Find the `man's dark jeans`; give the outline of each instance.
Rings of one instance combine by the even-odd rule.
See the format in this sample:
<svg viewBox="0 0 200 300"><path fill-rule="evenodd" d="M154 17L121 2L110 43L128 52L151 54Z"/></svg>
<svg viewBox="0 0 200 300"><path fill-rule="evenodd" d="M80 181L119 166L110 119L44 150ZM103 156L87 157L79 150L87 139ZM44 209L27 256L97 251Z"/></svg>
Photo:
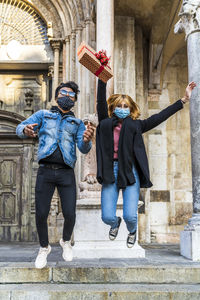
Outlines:
<svg viewBox="0 0 200 300"><path fill-rule="evenodd" d="M38 170L36 182L35 192L36 208L36 224L40 243L41 247L45 247L49 245L48 237L48 233L47 220L50 209L51 200L56 186L61 200L62 213L64 217L63 238L64 241L69 241L71 237L73 230L75 222L76 212L76 184L75 179L74 170L70 168L56 169L52 169L40 166Z"/></svg>

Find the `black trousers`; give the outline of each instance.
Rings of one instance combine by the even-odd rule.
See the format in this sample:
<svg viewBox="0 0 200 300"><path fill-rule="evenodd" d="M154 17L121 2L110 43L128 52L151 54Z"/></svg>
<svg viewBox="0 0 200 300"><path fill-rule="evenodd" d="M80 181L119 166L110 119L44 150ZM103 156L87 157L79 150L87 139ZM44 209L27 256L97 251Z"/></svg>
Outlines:
<svg viewBox="0 0 200 300"><path fill-rule="evenodd" d="M48 236L48 231L47 220L50 208L52 197L56 186L61 200L62 213L64 218L63 237L63 241L69 241L71 237L75 223L76 211L76 184L75 179L74 170L70 168L56 169L52 169L40 166L38 170L36 182L35 193L36 215L36 223L37 231L39 236L39 240L41 247L45 247L49 245Z"/></svg>

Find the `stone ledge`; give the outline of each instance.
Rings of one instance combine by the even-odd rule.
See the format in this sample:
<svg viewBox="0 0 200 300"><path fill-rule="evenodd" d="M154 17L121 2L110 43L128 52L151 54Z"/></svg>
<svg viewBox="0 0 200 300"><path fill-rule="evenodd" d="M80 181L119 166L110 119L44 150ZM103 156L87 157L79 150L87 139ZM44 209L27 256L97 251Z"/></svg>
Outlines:
<svg viewBox="0 0 200 300"><path fill-rule="evenodd" d="M87 266L82 267L80 262L74 265L73 261L69 263L63 263L59 266L46 268L41 270L35 269L33 263L29 263L29 267L0 267L0 285L12 283L19 284L24 283L22 284L30 283L34 284L38 283L53 284L59 283L72 284L112 284L118 283L129 284L173 284L197 284L200 288L200 266L192 266L194 267L184 266L162 265L158 266L141 264L133 265L129 267L123 264L118 266L116 261L115 266L104 263L104 265L99 264L99 266L93 262L88 263Z"/></svg>
<svg viewBox="0 0 200 300"><path fill-rule="evenodd" d="M159 299L172 300L182 300L184 299L199 300L200 292L200 287L196 285L151 285L149 284L145 285L141 284L121 285L98 285L94 284L90 285L86 284L82 285L72 284L59 284L61 285L53 284L33 284L31 285L26 284L22 285L0 285L0 299L5 300L15 299L16 300L23 300L27 299L32 300L38 300L42 299L47 300L75 300L79 299L96 300L104 300L108 298L112 300L121 299L141 300L148 299L161 300Z"/></svg>

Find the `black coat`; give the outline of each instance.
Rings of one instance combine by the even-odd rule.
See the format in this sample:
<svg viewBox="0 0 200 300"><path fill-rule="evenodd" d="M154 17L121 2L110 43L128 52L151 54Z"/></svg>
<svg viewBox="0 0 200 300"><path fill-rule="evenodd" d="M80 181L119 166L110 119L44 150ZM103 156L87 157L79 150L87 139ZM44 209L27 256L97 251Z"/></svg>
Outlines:
<svg viewBox="0 0 200 300"><path fill-rule="evenodd" d="M164 109L160 113L152 115L152 116L144 120L134 120L130 117L125 118L123 121L119 139L118 154L118 176L117 183L119 188L123 188L136 182L132 171L132 167L134 163L138 171L140 182L140 187L151 187L152 185L150 179L148 161L143 140L142 134L147 131L155 127L183 108L183 104L181 100L178 101ZM106 100L106 84L99 80L98 82L97 105L99 124L97 128L96 142L97 164L97 179L100 184L105 183L105 184L114 183L115 180L113 172L114 140L113 142L113 129L116 125L118 121L117 117L113 116L112 118L108 118L108 112Z"/></svg>

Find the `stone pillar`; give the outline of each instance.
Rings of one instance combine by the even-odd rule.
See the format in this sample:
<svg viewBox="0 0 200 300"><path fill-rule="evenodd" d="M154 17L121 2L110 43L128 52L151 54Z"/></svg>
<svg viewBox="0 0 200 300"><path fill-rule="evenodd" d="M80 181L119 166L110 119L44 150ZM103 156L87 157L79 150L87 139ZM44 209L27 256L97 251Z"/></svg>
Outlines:
<svg viewBox="0 0 200 300"><path fill-rule="evenodd" d="M66 76L64 81L69 81L70 77L70 37L68 37L70 36L66 37L65 42L66 54L66 58L65 60L66 64L65 66L66 70L65 72Z"/></svg>
<svg viewBox="0 0 200 300"><path fill-rule="evenodd" d="M59 81L59 57L61 45L61 40L59 39L52 39L50 42L52 47L54 51L54 76L53 81L52 96L52 100L56 99L55 98L55 90L58 85Z"/></svg>
<svg viewBox="0 0 200 300"><path fill-rule="evenodd" d="M76 79L77 83L81 88L81 84L83 79L81 75L82 75L81 68L82 67L78 60L78 56L76 54ZM82 26L78 26L76 30L76 49L75 53L77 54L77 50L82 41ZM84 100L80 100L80 101L76 107L77 115L77 117L81 119L82 117L81 101L83 101ZM82 91L79 92L81 92L80 97L80 99L82 95Z"/></svg>
<svg viewBox="0 0 200 300"><path fill-rule="evenodd" d="M75 49L76 41L76 37L75 30L73 30L70 37L70 80L75 81L75 65L76 59L75 55L76 57Z"/></svg>
<svg viewBox="0 0 200 300"><path fill-rule="evenodd" d="M110 64L112 69L113 69L113 63L114 35L114 0L97 0L97 34L96 38L97 44L96 50L98 51L102 49L106 49L107 51L107 55L112 57L111 58ZM114 90L114 88L113 77L108 83L107 90L109 95L113 94Z"/></svg>
<svg viewBox="0 0 200 300"><path fill-rule="evenodd" d="M193 81L197 83L197 86L192 93L192 96L190 102L190 114L191 136L191 145L192 167L192 177L193 199L193 214L191 219L189 219L188 224L181 233L180 246L182 255L194 261L200 260L200 125L199 121L200 111L200 88L199 84L200 80L200 58L199 54L200 44L200 1L187 0L189 1L184 1L179 15L180 19L175 26L175 33L185 32L186 36L188 53L188 59L189 81Z"/></svg>

